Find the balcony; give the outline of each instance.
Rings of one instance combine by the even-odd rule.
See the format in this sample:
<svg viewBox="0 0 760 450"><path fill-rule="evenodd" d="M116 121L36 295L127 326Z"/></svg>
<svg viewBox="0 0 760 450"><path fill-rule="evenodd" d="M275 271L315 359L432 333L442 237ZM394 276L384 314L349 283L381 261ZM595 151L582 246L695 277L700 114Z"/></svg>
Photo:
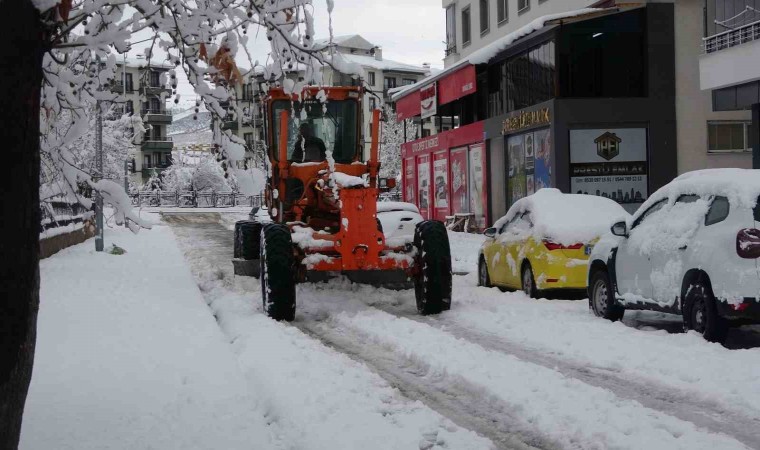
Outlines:
<svg viewBox="0 0 760 450"><path fill-rule="evenodd" d="M173 141L171 137L160 137L158 138L146 137L141 146L141 151L169 150L169 151L173 149Z"/></svg>
<svg viewBox="0 0 760 450"><path fill-rule="evenodd" d="M700 58L700 86L702 90L712 90L754 82L760 79L760 21L755 21L744 26L705 38L702 43L703 53Z"/></svg>
<svg viewBox="0 0 760 450"><path fill-rule="evenodd" d="M144 121L151 124L167 124L167 125L172 123L172 118L171 114L168 114L165 109L159 108L157 109L153 108L148 109L141 109L141 115Z"/></svg>
<svg viewBox="0 0 760 450"><path fill-rule="evenodd" d="M171 94L172 90L163 86L147 85L143 85L140 90L140 93L144 95L159 95L163 93Z"/></svg>
<svg viewBox="0 0 760 450"><path fill-rule="evenodd" d="M238 130L238 124L237 120L231 120L229 121L224 121L222 124L222 130L231 130L235 131Z"/></svg>
<svg viewBox="0 0 760 450"><path fill-rule="evenodd" d="M111 92L117 93L120 94L124 94L124 84L121 82L112 82L110 88ZM134 92L134 88L133 84L129 83L127 86L126 93L128 94Z"/></svg>

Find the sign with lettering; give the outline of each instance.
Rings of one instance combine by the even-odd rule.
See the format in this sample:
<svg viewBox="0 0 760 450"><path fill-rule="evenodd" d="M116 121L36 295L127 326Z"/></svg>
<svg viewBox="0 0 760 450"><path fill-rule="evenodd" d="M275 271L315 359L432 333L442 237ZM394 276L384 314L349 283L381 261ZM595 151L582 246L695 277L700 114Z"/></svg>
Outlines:
<svg viewBox="0 0 760 450"><path fill-rule="evenodd" d="M529 128L540 126L550 125L551 121L551 114L549 108L542 108L537 110L524 112L509 116L508 118L504 120L502 127L502 135L510 134Z"/></svg>
<svg viewBox="0 0 760 450"><path fill-rule="evenodd" d="M420 95L421 117L422 119L436 115L437 111L437 83L433 83L425 87L420 90Z"/></svg>

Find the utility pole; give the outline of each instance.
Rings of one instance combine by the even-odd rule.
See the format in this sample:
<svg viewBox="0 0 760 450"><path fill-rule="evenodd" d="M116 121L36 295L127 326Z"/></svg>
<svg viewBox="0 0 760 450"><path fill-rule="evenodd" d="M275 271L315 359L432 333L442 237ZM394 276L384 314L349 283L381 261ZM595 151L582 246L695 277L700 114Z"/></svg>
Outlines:
<svg viewBox="0 0 760 450"><path fill-rule="evenodd" d="M103 124L102 120L101 101L97 99L96 104L97 116L96 123L96 158L97 182L103 178L103 159L102 136L102 130ZM104 250L104 231L103 208L103 196L98 192L96 192L96 222L97 234L95 238L96 251L101 252Z"/></svg>

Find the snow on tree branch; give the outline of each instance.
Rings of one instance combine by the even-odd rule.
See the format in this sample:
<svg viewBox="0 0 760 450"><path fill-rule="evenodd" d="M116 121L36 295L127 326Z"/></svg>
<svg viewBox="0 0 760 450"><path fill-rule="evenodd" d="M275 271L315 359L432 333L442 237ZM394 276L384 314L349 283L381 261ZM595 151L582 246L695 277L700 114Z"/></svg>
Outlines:
<svg viewBox="0 0 760 450"><path fill-rule="evenodd" d="M174 102L180 101L176 89L176 70L182 70L207 110L221 123L228 113L224 105L234 94L234 85L243 82L244 78L235 62L242 48L252 68L259 64L251 61L247 49L249 28L264 29L270 44L270 60L266 67L266 76L271 80L278 80L287 69L299 64L306 68L305 83L321 84L321 66L332 63L315 46L313 7L312 0L33 0L47 31L47 53L43 66L45 76L41 92L43 148L60 172L62 181L71 186L85 180L95 189L102 190L121 215L130 218L129 205L120 198L109 183L92 180L86 172L77 167L68 148L87 133L93 104L99 100L109 104L124 102L126 98L112 87L117 75L117 54L125 54L135 45L149 43L145 49L146 69L158 64L175 66L160 81L173 90ZM231 162L244 159L244 143L227 129L214 131L214 139L225 173L232 168ZM135 139L139 142L143 129L141 124L135 123ZM151 38L135 41L137 32L149 33ZM332 0L326 0L330 13L334 6ZM60 132L45 136L52 128L58 128Z"/></svg>

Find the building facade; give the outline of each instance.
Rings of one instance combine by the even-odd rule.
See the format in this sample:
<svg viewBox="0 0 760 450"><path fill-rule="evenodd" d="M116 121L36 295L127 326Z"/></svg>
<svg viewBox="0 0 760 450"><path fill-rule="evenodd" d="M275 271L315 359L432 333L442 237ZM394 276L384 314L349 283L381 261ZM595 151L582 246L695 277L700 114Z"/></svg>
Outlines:
<svg viewBox="0 0 760 450"><path fill-rule="evenodd" d="M701 44L698 66L699 87L706 106L710 108L711 114L720 115L721 119L709 123L708 140L711 163L715 164L716 160L733 167L760 168L760 0L703 0L703 36L692 36L692 45Z"/></svg>
<svg viewBox="0 0 760 450"><path fill-rule="evenodd" d="M398 119L435 116L457 117L460 127L402 145L405 200L417 203L426 217L440 219L455 213L473 213L482 228L502 216L513 202L543 187L610 197L632 212L654 191L677 176L674 5L670 3L652 3L610 7L595 11L579 10L542 18L540 27L535 23L537 13L543 16L551 1L545 1L517 13L525 27L505 28L501 37L464 56L437 75L395 95Z"/></svg>
<svg viewBox="0 0 760 450"><path fill-rule="evenodd" d="M452 213L473 212L484 226L502 215L514 201L544 186L614 198L632 212L651 193L681 173L698 169L720 167L752 167L752 148L760 148L757 125L752 125L760 89L760 0L689 0L629 2L578 0L443 0L446 16L445 71L395 95L398 119L437 120L439 116L454 118L454 129L435 137L417 140L403 146L405 199L420 203L428 217L441 219ZM435 112L425 112L424 98L436 98Z"/></svg>
<svg viewBox="0 0 760 450"><path fill-rule="evenodd" d="M171 90L162 83L162 75L173 67L163 64L137 59L118 62L117 80L112 87L113 91L124 95L125 101L119 104L117 112L124 114L139 114L142 118L146 131L141 144L135 147L131 170L131 181L137 185L142 185L150 178L153 173L159 174L171 165L173 144L171 138L167 136L167 128L172 122L172 116L166 107L166 98L171 94Z"/></svg>

